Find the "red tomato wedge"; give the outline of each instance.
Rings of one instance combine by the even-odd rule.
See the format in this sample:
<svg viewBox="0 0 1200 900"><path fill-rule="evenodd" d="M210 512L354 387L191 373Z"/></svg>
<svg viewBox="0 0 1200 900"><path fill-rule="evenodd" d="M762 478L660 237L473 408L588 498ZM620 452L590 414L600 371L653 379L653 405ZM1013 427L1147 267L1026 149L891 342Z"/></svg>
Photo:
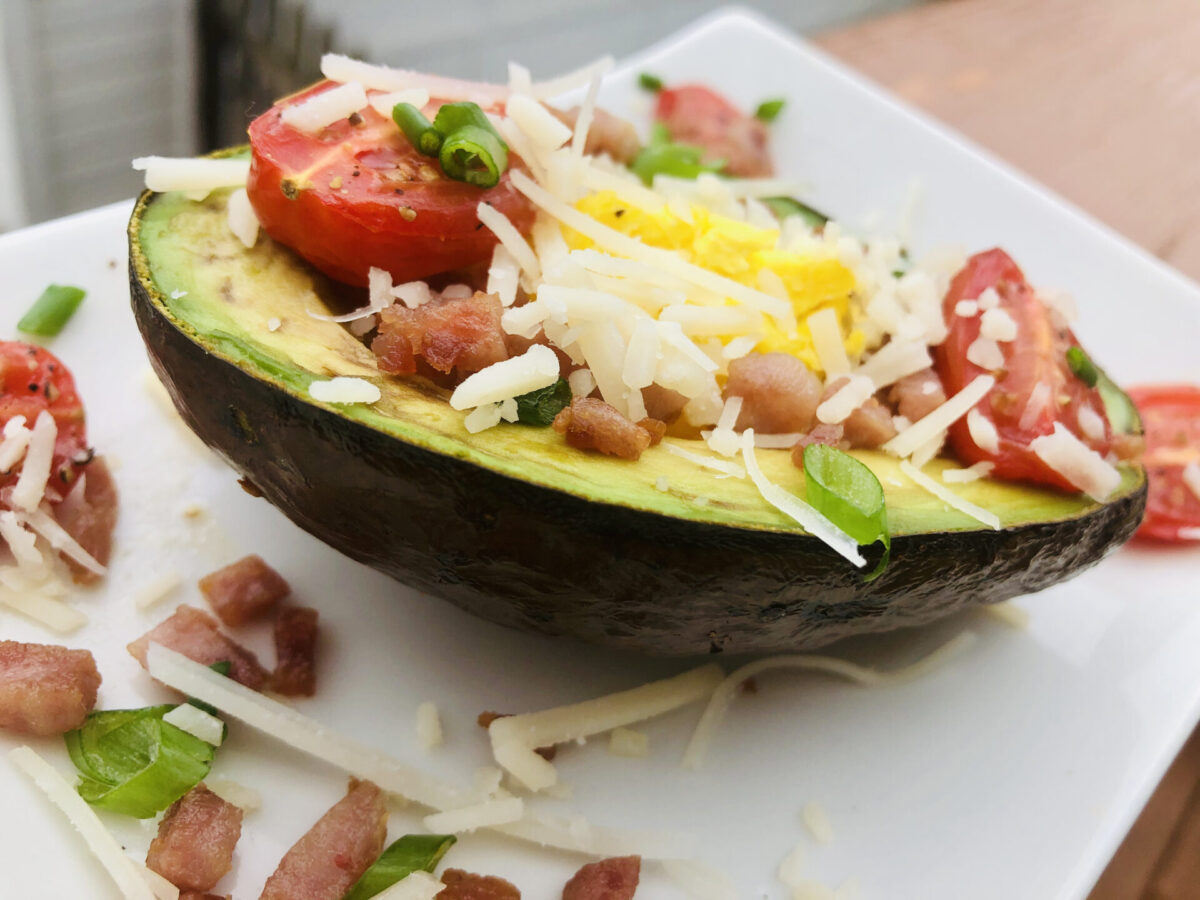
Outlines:
<svg viewBox="0 0 1200 900"><path fill-rule="evenodd" d="M725 173L739 177L771 176L773 169L768 149L768 131L763 122L742 112L722 95L702 85L687 84L658 91L654 118L665 125L673 141L702 148L704 161L710 163L725 159Z"/></svg>
<svg viewBox="0 0 1200 900"><path fill-rule="evenodd" d="M56 421L57 437L52 465L52 486L60 489L73 482L77 466L74 461L87 451L84 411L70 372L52 353L38 346L17 342L0 342L0 427L16 416L24 416L27 426L31 428L42 411L49 411ZM16 471L0 474L0 487L8 487L17 480Z"/></svg>
<svg viewBox="0 0 1200 900"><path fill-rule="evenodd" d="M1200 540L1200 497L1185 479L1185 471L1194 472L1189 466L1200 466L1200 387L1189 385L1156 385L1131 388L1128 393L1138 408L1145 432L1146 450L1143 459L1149 481L1149 492L1145 517L1137 533L1138 537L1169 541Z"/></svg>
<svg viewBox="0 0 1200 900"><path fill-rule="evenodd" d="M1015 262L1002 250L994 249L974 255L952 281L942 308L950 334L934 351L935 366L948 395L956 393L982 373L996 376L996 385L976 407L996 428L999 448L994 452L982 448L972 439L965 416L950 427L949 443L964 465L988 460L994 464L993 477L1047 484L1072 492L1078 489L1045 463L1028 446L1035 437L1052 433L1057 421L1103 456L1111 448L1112 434L1099 390L1089 387L1072 372L1065 353L1078 343L1070 329L1044 305ZM981 315L961 316L955 311L959 301L977 299L988 287L996 290L1000 306L1017 324L1016 340L999 343L1005 361L1002 369L989 373L967 358L969 347L980 335ZM1103 434L1089 438L1079 422L1084 409L1098 417ZM1029 404L1034 397L1045 400L1029 410Z"/></svg>
<svg viewBox="0 0 1200 900"><path fill-rule="evenodd" d="M488 262L497 242L491 231L481 225L475 209L485 201L506 215L520 231L527 233L535 217L531 203L513 187L507 172L496 186L486 190L445 177L436 159L419 154L390 118L385 118L369 106L350 118L337 121L316 134L308 134L282 122L281 110L336 86L328 80L284 100L253 121L248 129L253 156L246 190L264 231L332 278L352 284L366 286L370 267L386 268L399 283ZM434 100L423 111L431 119L442 102ZM510 152L508 166L520 165L519 158Z"/></svg>

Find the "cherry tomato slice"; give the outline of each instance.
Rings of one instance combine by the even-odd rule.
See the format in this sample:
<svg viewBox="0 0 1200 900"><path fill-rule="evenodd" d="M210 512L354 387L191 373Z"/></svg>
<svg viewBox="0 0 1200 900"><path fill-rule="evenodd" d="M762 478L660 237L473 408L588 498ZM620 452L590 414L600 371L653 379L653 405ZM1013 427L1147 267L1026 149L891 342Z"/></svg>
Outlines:
<svg viewBox="0 0 1200 900"><path fill-rule="evenodd" d="M41 411L48 410L56 421L57 434L50 486L65 494L64 488L73 482L78 468L75 462L87 449L83 405L76 392L73 378L65 366L50 352L38 346L17 342L0 342L0 428L15 416L24 415L27 427L32 427ZM8 487L16 482L19 472L0 473L0 487Z"/></svg>
<svg viewBox="0 0 1200 900"><path fill-rule="evenodd" d="M1184 472L1189 464L1200 464L1200 387L1189 385L1152 385L1132 388L1127 392L1138 408L1145 432L1146 450L1143 459L1149 481L1149 492L1145 518L1137 533L1138 537L1169 541L1200 540L1200 498L1184 479Z"/></svg>
<svg viewBox="0 0 1200 900"><path fill-rule="evenodd" d="M948 395L956 393L981 374L994 374L997 383L976 407L997 429L999 450L992 452L979 447L971 437L965 416L950 427L949 444L965 465L987 460L994 464L993 477L1047 484L1072 492L1078 489L1041 460L1028 446L1035 437L1052 433L1057 421L1102 455L1111 449L1112 435L1101 395L1072 372L1066 357L1067 350L1079 344L1070 329L1044 305L1015 262L1001 249L993 249L972 256L953 280L944 301L943 312L950 334L934 351L935 366ZM1017 323L1017 339L999 343L1004 359L1003 367L990 373L967 358L969 349L981 332L981 315L961 316L955 311L959 301L977 299L987 288L995 288L1000 307ZM1091 437L1080 425L1080 415L1094 414L1090 421L1101 425L1102 433ZM1027 415L1027 405L1036 388L1045 401Z"/></svg>
<svg viewBox="0 0 1200 900"><path fill-rule="evenodd" d="M312 135L282 122L281 110L336 86L331 82L324 82L284 100L252 122L249 131L253 159L246 190L261 224L270 237L290 247L312 265L339 281L366 286L371 266L387 269L395 281L404 282L489 261L497 239L479 222L476 211L479 202L486 202L505 214L521 232L528 232L535 216L531 203L513 187L507 172L496 186L486 190L445 177L436 159L419 154L391 120L369 107ZM441 102L434 101L423 110L431 120ZM510 152L509 169L521 161Z"/></svg>

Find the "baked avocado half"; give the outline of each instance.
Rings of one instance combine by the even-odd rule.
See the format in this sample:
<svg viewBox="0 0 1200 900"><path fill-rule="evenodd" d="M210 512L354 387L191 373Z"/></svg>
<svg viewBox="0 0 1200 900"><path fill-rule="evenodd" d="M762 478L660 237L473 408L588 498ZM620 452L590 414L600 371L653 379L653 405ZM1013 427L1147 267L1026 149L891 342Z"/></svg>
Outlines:
<svg viewBox="0 0 1200 900"><path fill-rule="evenodd" d="M995 602L1050 586L1092 565L1132 536L1144 510L1146 483L1142 469L1124 466L1121 488L1106 503L1018 484L984 480L954 487L963 497L998 514L1004 527L994 531L943 504L901 475L896 461L880 453L855 453L875 471L884 487L892 538L891 562L879 578L866 580L881 548L868 549L869 567L859 570L763 501L749 480L721 479L657 446L632 463L570 449L552 429L505 424L471 436L441 389L417 379L400 380L380 373L369 350L340 325L315 319L334 287L285 248L263 236L247 251L228 230L225 192L198 203L177 195L145 192L137 203L129 228L132 305L153 365L187 424L292 520L334 548L404 582L501 624L654 654L796 650L815 647L846 636L924 623L972 604ZM363 378L379 386L383 398L373 404L330 405L310 398L309 383L339 375ZM772 481L803 495L803 475L783 450L760 450L759 464Z"/></svg>

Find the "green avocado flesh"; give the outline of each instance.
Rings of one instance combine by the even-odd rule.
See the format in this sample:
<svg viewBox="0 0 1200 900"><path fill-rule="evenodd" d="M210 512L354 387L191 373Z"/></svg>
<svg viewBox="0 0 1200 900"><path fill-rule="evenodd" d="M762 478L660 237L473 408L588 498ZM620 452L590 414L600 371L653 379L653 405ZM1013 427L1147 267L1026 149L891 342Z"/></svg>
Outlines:
<svg viewBox="0 0 1200 900"><path fill-rule="evenodd" d="M497 622L655 653L792 649L819 645L849 634L917 624L971 603L996 601L1043 587L1093 563L1129 537L1140 518L1146 490L1142 470L1126 467L1120 490L1107 502L986 479L954 487L956 494L997 514L1004 528L994 532L909 482L893 459L880 453L855 453L876 473L884 489L893 541L892 560L884 576L867 584L859 571L762 499L749 479L721 478L659 445L632 463L569 448L554 430L506 423L472 436L446 401L448 392L423 381L380 374L368 349L341 325L309 316L330 311L331 284L264 235L247 251L230 232L221 192L198 204L178 194L146 194L139 203L130 226L132 303L154 364L188 424L300 525L347 554ZM383 398L372 406L319 404L307 395L310 382L340 375L363 378L379 386ZM759 464L770 479L803 498L805 478L784 450L758 450ZM696 452L710 454L703 443L667 438ZM957 463L938 460L927 467L932 474Z"/></svg>

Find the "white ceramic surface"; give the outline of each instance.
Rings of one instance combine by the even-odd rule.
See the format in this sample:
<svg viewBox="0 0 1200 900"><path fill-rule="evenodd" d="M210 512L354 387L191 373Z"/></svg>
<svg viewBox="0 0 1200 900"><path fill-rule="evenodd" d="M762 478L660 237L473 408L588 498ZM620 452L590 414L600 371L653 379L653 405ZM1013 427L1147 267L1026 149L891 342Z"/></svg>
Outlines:
<svg viewBox="0 0 1200 900"><path fill-rule="evenodd" d="M677 760L698 711L692 708L647 724L652 753L646 761L613 757L600 739L560 754L561 774L575 789L570 806L598 823L694 832L700 857L730 875L743 898L784 898L775 868L797 842L806 843L810 877L834 886L856 876L861 898L1083 898L1200 712L1200 550L1131 547L1071 583L1018 602L1032 614L1030 628L1018 631L980 613L964 614L926 630L843 643L836 653L888 667L912 659L965 627L979 632L980 642L941 670L905 686L871 690L793 673L763 676L757 693L737 702L702 772L682 772ZM122 648L181 601L199 602L195 578L248 551L260 552L291 580L298 601L321 610L323 633L319 696L297 705L316 719L438 773L464 781L490 758L474 716L483 709L517 711L577 700L682 670L689 662L642 659L501 630L394 583L326 549L238 487L232 474L161 406L127 305L124 226L129 204L116 205L0 238L0 268L5 274L0 335L11 336L22 309L50 281L84 285L90 297L53 347L74 368L88 406L92 441L114 461L122 499L117 555L105 585L78 598L92 623L68 642L94 649L104 678L101 706L139 705L162 696ZM1038 283L1071 289L1083 310L1080 334L1097 357L1122 381L1199 380L1200 292L1184 279L996 162L757 18L731 12L705 20L624 65L606 87L605 104L638 116L650 105L635 87L636 73L648 69L673 82L695 78L717 84L743 106L781 94L790 99L773 137L780 168L815 185L810 200L848 223L901 208L912 177L924 184L916 247L954 240L974 249L1003 244ZM239 899L253 897L283 851L343 792L343 775L236 724L213 772L259 788L265 806L247 817L234 871L220 886ZM117 897L70 828L5 761L0 761L0 896L6 898ZM532 898L555 897L579 860L476 834L460 840L448 863L511 878ZM439 703L448 737L444 749L425 756L414 737L414 709L424 699ZM132 607L131 593L169 569L182 573L184 585L172 599L142 614ZM801 825L800 809L812 800L826 807L836 832L834 843L818 846ZM143 853L153 828L106 816L132 853ZM0 610L0 637L48 640L48 634ZM639 898L684 896L649 865ZM69 775L60 740L33 744ZM420 827L418 813L397 809L392 834ZM247 639L269 656L267 633L252 630ZM0 752L18 742L0 735Z"/></svg>

